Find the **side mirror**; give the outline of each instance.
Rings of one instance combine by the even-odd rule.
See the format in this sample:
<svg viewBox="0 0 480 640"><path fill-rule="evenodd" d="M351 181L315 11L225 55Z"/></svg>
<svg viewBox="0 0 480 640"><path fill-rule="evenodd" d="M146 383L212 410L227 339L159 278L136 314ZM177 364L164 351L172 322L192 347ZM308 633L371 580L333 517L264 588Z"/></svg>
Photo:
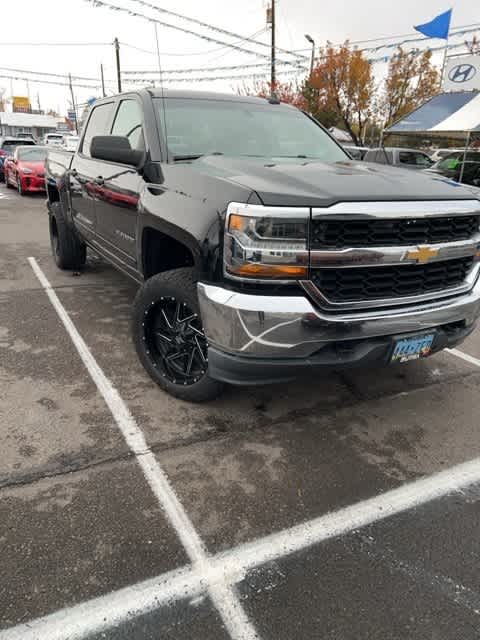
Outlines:
<svg viewBox="0 0 480 640"><path fill-rule="evenodd" d="M473 185L479 187L480 187L480 177L478 178L473 179Z"/></svg>
<svg viewBox="0 0 480 640"><path fill-rule="evenodd" d="M143 151L133 150L127 137L111 135L109 136L94 136L91 142L90 149L91 157L97 159L123 164L130 165L139 168L144 156Z"/></svg>

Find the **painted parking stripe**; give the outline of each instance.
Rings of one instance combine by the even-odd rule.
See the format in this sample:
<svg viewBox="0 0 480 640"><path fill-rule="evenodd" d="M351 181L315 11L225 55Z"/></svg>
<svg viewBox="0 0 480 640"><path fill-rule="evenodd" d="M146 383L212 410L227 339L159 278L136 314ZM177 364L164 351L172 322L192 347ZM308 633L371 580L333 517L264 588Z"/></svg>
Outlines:
<svg viewBox="0 0 480 640"><path fill-rule="evenodd" d="M160 577L156 577L99 597L4 631L0 633L1 640L78 640L93 635L97 635L126 621L145 614L184 598L194 598L205 591L202 574L189 567L167 573Z"/></svg>
<svg viewBox="0 0 480 640"><path fill-rule="evenodd" d="M446 351L470 363L478 367L480 367L480 360L468 354L464 353L464 352L454 348L455 349L446 349Z"/></svg>
<svg viewBox="0 0 480 640"><path fill-rule="evenodd" d="M19 626L0 632L0 640L76 640L121 623L173 601L193 597L199 593L208 591L220 605L221 613L247 634L255 633L239 604L233 589L251 569L300 551L331 538L340 536L446 496L480 482L480 457L452 468L304 523L212 556L205 557L205 561L123 589ZM30 259L33 268L67 329L71 327L95 365L97 365L37 263ZM103 378L118 398L127 417L131 418L134 429L128 436L135 439L139 430L127 408L110 383L98 367ZM131 443L140 446L137 460L150 453L142 436L138 441L134 439ZM480 366L480 361L454 349L451 353L474 360L473 364ZM174 491L165 477L170 493ZM233 637L256 637L251 635L238 635Z"/></svg>
<svg viewBox="0 0 480 640"><path fill-rule="evenodd" d="M108 595L85 602L22 625L0 632L0 640L79 640L88 638L93 632L106 629L178 600L191 598L202 591L206 591L209 585L232 585L243 580L248 571L274 560L278 560L332 538L341 536L465 489L472 485L480 483L480 457L449 469L339 510L210 557L207 571L188 567L134 585Z"/></svg>
<svg viewBox="0 0 480 640"><path fill-rule="evenodd" d="M211 585L208 581L209 569L209 558L203 543L175 493L167 477L156 458L149 448L142 432L117 390L101 369L35 259L31 257L28 260L36 276L63 324L87 370L110 410L128 446L133 453L146 479L165 514L179 537L195 569L204 573L206 586L213 603L219 612L225 627L233 640L254 640L259 637L253 626L248 620L230 585L223 585L218 581Z"/></svg>

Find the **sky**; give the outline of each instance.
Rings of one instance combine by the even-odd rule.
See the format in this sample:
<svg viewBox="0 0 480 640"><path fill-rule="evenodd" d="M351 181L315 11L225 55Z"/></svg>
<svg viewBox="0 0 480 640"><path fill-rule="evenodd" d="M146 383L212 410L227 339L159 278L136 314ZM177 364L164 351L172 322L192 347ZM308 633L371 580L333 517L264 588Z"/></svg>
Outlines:
<svg viewBox="0 0 480 640"><path fill-rule="evenodd" d="M127 78L151 78L158 70L154 22L97 6L90 0L15 0L15 4L9 3L8 21L11 27L2 30L0 47L0 90L7 99L10 95L30 95L32 105L36 109L39 101L42 109L55 109L64 115L70 99L69 87L35 82L39 79L66 83L66 78L30 74L30 82L1 76L26 77L25 71L88 77L94 80L74 80L75 99L79 104L100 94L100 63L104 68L107 94L116 93L114 38L119 38L122 71L153 71L149 76L124 76L124 90L142 86L127 83ZM277 46L286 49L304 50L304 56L309 56L311 48L304 36L310 33L318 47L329 41L339 43L347 39L352 41L386 38L385 42L394 42L407 34L414 38L413 25L426 22L453 6L452 28L478 22L480 36L480 2L472 0L394 0L337 0L333 2L322 2L318 0L277 0ZM191 78L203 75L232 75L268 72L269 47L260 47L154 11L137 0L102 0L109 3L221 40L262 53L264 58L248 54L157 24L161 66L164 79L184 77L188 82L166 82L165 87L233 92L244 82L251 85L253 80L221 80L198 83ZM147 4L155 5L216 26L246 37L265 29L267 0L144 0ZM248 65L263 64L267 66L230 71L178 73L185 69ZM265 31L255 38L267 44L271 35ZM379 62L375 70L381 78L383 64ZM279 79L293 79L295 75L280 75ZM436 54L436 63L441 64L442 54ZM432 40L432 46L440 46L442 41ZM280 65L279 71L292 68Z"/></svg>

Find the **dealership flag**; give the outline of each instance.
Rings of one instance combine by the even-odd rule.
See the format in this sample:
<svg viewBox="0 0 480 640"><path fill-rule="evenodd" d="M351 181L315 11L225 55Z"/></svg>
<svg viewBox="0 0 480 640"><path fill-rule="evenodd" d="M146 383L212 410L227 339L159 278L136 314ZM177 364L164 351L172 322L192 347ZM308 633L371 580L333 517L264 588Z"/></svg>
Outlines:
<svg viewBox="0 0 480 640"><path fill-rule="evenodd" d="M414 29L426 36L432 38L439 38L448 40L452 12L452 8L434 18L433 20L427 23L415 26Z"/></svg>

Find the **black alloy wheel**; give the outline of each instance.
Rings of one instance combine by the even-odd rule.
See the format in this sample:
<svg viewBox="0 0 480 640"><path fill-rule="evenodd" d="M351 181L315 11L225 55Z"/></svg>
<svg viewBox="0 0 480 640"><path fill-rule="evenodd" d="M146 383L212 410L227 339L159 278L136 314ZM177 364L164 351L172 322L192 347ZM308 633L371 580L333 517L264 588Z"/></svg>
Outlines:
<svg viewBox="0 0 480 640"><path fill-rule="evenodd" d="M203 328L197 292L196 272L193 268L183 267L153 275L141 285L134 300L131 326L133 342L141 363L152 379L164 390L176 397L189 402L203 402L215 399L223 390L224 384L210 376L208 358L209 345Z"/></svg>
<svg viewBox="0 0 480 640"><path fill-rule="evenodd" d="M146 343L146 352L155 368L158 368L161 375L174 384L187 386L194 384L205 375L208 365L208 344L198 314L188 306L186 302L180 302L174 297L161 297L158 301L153 303L145 312L144 327L144 339Z"/></svg>

